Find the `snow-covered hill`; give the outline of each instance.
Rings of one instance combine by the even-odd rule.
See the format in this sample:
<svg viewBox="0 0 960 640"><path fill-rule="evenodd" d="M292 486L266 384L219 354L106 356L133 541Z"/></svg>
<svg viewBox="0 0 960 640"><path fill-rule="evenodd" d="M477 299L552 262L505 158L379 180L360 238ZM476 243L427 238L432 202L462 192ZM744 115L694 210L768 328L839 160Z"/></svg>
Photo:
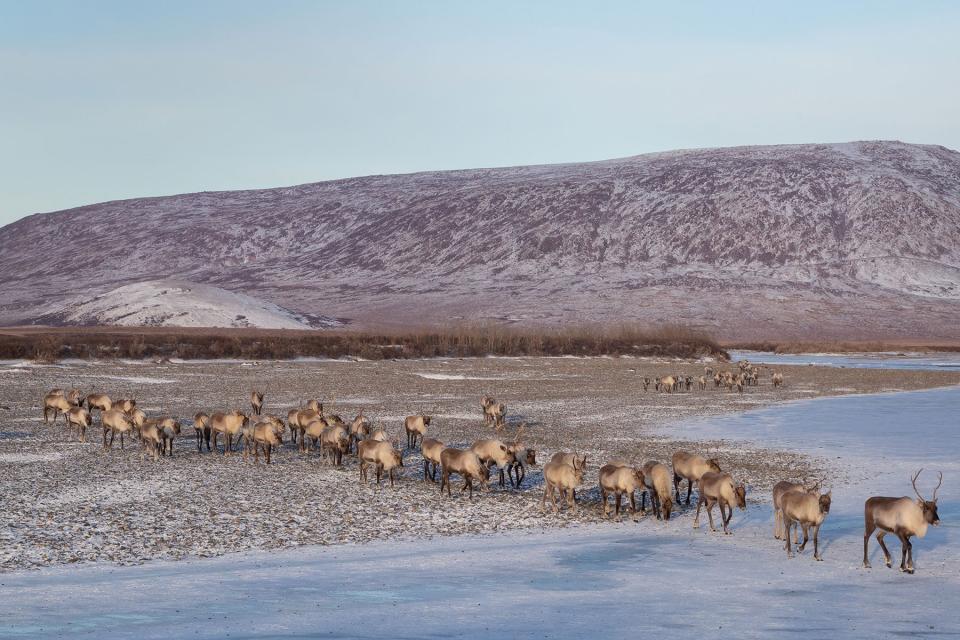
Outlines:
<svg viewBox="0 0 960 640"><path fill-rule="evenodd" d="M341 323L329 318L305 317L271 303L211 286L185 282L167 281L147 281L123 286L89 300L75 304L47 319L57 324L143 326L211 327L244 327L286 329L305 329L336 326Z"/></svg>
<svg viewBox="0 0 960 640"><path fill-rule="evenodd" d="M889 141L677 151L592 163L375 176L264 190L192 194L111 202L30 217L0 229L0 323L22 322L128 283L172 277L254 296L297 312L349 318L356 325L433 324L461 318L530 323L650 321L682 323L710 328L722 336L869 338L904 336L957 339L960 297L960 154L944 148Z"/></svg>

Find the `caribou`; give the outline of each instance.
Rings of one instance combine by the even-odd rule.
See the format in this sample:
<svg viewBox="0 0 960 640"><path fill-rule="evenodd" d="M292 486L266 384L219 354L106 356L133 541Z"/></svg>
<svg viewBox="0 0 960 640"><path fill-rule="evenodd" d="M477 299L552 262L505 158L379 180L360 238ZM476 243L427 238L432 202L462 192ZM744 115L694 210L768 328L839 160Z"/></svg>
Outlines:
<svg viewBox="0 0 960 640"><path fill-rule="evenodd" d="M632 513L636 513L635 491L643 489L645 485L643 470L615 463L611 463L599 468L599 483L601 495L602 511L605 516L609 515L607 500L607 496L611 494L614 496L614 516L619 517L621 509L621 500L624 494L628 495Z"/></svg>
<svg viewBox="0 0 960 640"><path fill-rule="evenodd" d="M253 389L250 394L250 402L253 414L258 416L261 415L264 397L264 394Z"/></svg>
<svg viewBox="0 0 960 640"><path fill-rule="evenodd" d="M716 531L712 516L712 507L719 504L724 534L731 535L728 525L732 517L734 504L742 510L746 510L745 493L745 485L735 485L729 473L708 472L702 475L698 483L698 490L699 496L693 528L699 528L699 519L701 507L705 504L711 530Z"/></svg>
<svg viewBox="0 0 960 640"><path fill-rule="evenodd" d="M404 428L407 438L407 447L411 449L416 449L418 438L421 442L427 431L427 428L431 422L432 416L425 415L406 416L404 423Z"/></svg>
<svg viewBox="0 0 960 640"><path fill-rule="evenodd" d="M796 491L784 493L781 499L781 510L785 528L785 547L788 557L793 557L791 546L791 528L798 524L803 530L803 542L797 549L799 553L803 551L809 539L809 529L813 527L814 555L814 560L822 561L819 551L819 532L823 522L829 512L831 503L831 492L819 495Z"/></svg>
<svg viewBox="0 0 960 640"><path fill-rule="evenodd" d="M499 487L505 487L505 471L517 462L515 455L506 444L499 440L493 439L485 439L474 442L470 448L480 459L482 463L486 465L488 469L495 465L499 468ZM513 485L513 480L511 477L511 485Z"/></svg>
<svg viewBox="0 0 960 640"><path fill-rule="evenodd" d="M656 461L648 461L643 465L642 470L644 478L644 490L641 501L641 509L645 511L646 494L650 493L651 505L658 520L664 520L669 521L672 510L672 501L670 489L670 474L666 466Z"/></svg>
<svg viewBox="0 0 960 640"><path fill-rule="evenodd" d="M562 500L566 491L567 505L573 513L577 511L575 493L576 488L582 484L586 463L586 456L579 457L574 454L555 454L552 460L543 466L544 484L544 492L541 501L541 511L549 495L555 513L559 514L559 507L554 493L559 491ZM565 462L569 459L570 463Z"/></svg>
<svg viewBox="0 0 960 640"><path fill-rule="evenodd" d="M368 482L367 466L371 465L375 466L377 483L379 487L384 470L389 475L391 488L394 486L396 469L403 466L402 453L399 449L399 441L396 449L390 441L377 441L368 439L360 442L358 446L360 481L364 483Z"/></svg>
<svg viewBox="0 0 960 640"><path fill-rule="evenodd" d="M441 477L440 490L441 496L446 486L448 497L451 496L451 488L450 475L455 474L460 475L464 480L464 484L461 490L468 489L470 499L472 499L473 487L473 482L477 481L482 489L486 488L489 480L489 469L475 452L471 450L464 450L448 447L442 450L440 454L441 468Z"/></svg>
<svg viewBox="0 0 960 640"><path fill-rule="evenodd" d="M877 530L876 538L885 556L885 563L888 568L892 566L891 556L883 540L886 533L892 533L900 539L902 550L900 571L914 574L911 537L924 538L929 526L938 526L940 522L937 509L937 492L942 484L942 472L930 501L923 498L916 486L916 482L923 469L921 468L911 479L914 491L917 496L916 500L909 497L871 497L865 503L864 515L865 523L863 565L866 569L871 567L868 557L868 545L871 534Z"/></svg>
<svg viewBox="0 0 960 640"><path fill-rule="evenodd" d="M717 472L721 471L719 463L715 458L708 459L683 451L678 451L672 455L673 480L676 502L680 503L680 484L685 478L688 484L685 502L689 507L690 503L693 482L698 482L704 473L712 471Z"/></svg>
<svg viewBox="0 0 960 640"><path fill-rule="evenodd" d="M783 539L784 529L782 509L781 505L783 496L787 493L795 491L809 493L816 496L819 484L809 487L801 483L796 483L788 481L781 481L774 485L772 492L772 498L774 514L774 539ZM794 543L799 545L799 529L797 529Z"/></svg>

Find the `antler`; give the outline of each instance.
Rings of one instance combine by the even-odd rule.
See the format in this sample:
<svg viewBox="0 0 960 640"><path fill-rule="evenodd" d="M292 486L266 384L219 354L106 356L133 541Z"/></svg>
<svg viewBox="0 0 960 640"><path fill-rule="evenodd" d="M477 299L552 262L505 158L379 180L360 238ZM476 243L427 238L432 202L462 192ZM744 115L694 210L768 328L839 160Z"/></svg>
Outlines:
<svg viewBox="0 0 960 640"><path fill-rule="evenodd" d="M918 490L916 486L916 481L921 473L923 469L921 468L916 474L912 476L911 483L912 481L913 488L918 497L922 501L926 501L922 496Z"/></svg>
<svg viewBox="0 0 960 640"><path fill-rule="evenodd" d="M942 480L943 476L942 472L939 472L939 481L937 486L934 490L932 500L934 502L936 502L937 498L937 492L940 487L942 484Z"/></svg>
<svg viewBox="0 0 960 640"><path fill-rule="evenodd" d="M521 422L518 427L518 429L515 435L513 444L515 445L519 443L520 437L526 426L526 422Z"/></svg>

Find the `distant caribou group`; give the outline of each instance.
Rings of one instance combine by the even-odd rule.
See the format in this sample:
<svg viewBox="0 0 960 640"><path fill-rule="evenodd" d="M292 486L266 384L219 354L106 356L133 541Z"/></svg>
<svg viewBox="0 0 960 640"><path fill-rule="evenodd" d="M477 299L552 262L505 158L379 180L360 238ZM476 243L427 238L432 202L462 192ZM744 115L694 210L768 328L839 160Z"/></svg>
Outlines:
<svg viewBox="0 0 960 640"><path fill-rule="evenodd" d="M669 393L693 390L694 386L701 391L705 391L708 386L708 381L712 380L716 388L722 388L728 391L736 390L742 394L747 387L760 385L760 367L751 363L747 360L742 360L737 363L738 371L729 370L721 371L715 371L711 366L705 366L703 375L696 377L689 375L670 375L656 378L644 377L641 382L644 391L648 391L652 385L655 391ZM785 376L780 372L771 372L771 384L776 388L783 386Z"/></svg>
<svg viewBox="0 0 960 640"><path fill-rule="evenodd" d="M377 486L385 475L395 486L406 450L421 450L424 481L436 483L439 472L439 491L451 496L451 476L460 476L471 500L475 484L481 491L489 487L491 469L499 468L499 486L521 487L529 467L536 466L536 451L520 440L527 426L521 422L511 442L493 438L479 439L466 449L450 447L437 438L427 437L433 416L415 415L405 417L399 434L391 439L382 427L374 428L362 409L349 425L337 414L325 414L323 404L315 399L288 411L286 424L279 417L263 414L264 394L254 390L250 395L251 412L198 412L193 419L197 451L216 449L222 435L224 456L232 454L234 439L242 448L245 462L252 452L256 464L262 452L268 465L274 449L282 445L285 432L302 455L317 448L329 463L342 467L344 456L356 455L361 483L369 483L369 469L375 469ZM600 468L598 481L603 515L620 517L624 497L635 515L638 511L634 494L641 492L640 513L646 513L647 496L657 520L669 520L675 504L681 503L681 484L687 482L685 504L689 507L694 484L699 494L693 528L699 528L701 510L705 509L711 530L716 531L712 510L717 506L723 532L728 535L734 507L746 510L746 487L721 470L720 461L679 450L672 456L672 470L658 460L637 465L614 459ZM122 448L127 433L141 442L141 457L173 456L173 442L181 432L181 423L172 417L147 417L133 398L113 400L100 392L84 397L78 389L53 389L43 397L43 422L63 416L66 425L84 443L95 412L99 412L105 450L111 448L117 434ZM866 501L863 566L869 569L868 542L874 531L889 568L892 559L883 539L888 532L898 536L902 547L901 571L914 573L911 537L923 538L929 525L938 526L937 493L942 483L942 474L930 500L924 499L915 485L922 469L910 478L917 498L871 497ZM831 508L831 492L820 493L820 481L812 485L783 481L773 486L774 537L783 541L788 557L793 557L792 536L798 551L804 551L812 531L815 560L821 560L818 534ZM571 512L577 512L576 490L583 485L588 456L564 451L555 453L542 469L543 489L541 511L549 501L555 514L561 512L557 494ZM506 406L487 395L480 402L484 424L499 435L505 427ZM657 380L658 388L673 387L679 379L669 376ZM757 372L742 365L737 381ZM775 386L783 385L782 374L772 374ZM730 372L714 374L727 381ZM401 447L401 434L406 436L406 447Z"/></svg>

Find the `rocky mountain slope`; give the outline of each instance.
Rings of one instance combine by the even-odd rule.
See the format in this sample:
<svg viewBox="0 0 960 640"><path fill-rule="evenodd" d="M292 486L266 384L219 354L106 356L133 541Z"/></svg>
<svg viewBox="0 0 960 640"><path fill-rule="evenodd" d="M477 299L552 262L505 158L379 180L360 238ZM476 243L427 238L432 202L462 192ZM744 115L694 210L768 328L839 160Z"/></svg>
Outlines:
<svg viewBox="0 0 960 640"><path fill-rule="evenodd" d="M344 318L355 326L436 324L459 319L551 324L563 322L672 322L706 327L728 338L960 338L960 154L944 148L889 141L677 151L592 163L375 176L264 190L201 193L110 202L29 217L0 230L0 323L24 323L47 317L126 284L163 278L207 284L276 304L295 313Z"/></svg>

